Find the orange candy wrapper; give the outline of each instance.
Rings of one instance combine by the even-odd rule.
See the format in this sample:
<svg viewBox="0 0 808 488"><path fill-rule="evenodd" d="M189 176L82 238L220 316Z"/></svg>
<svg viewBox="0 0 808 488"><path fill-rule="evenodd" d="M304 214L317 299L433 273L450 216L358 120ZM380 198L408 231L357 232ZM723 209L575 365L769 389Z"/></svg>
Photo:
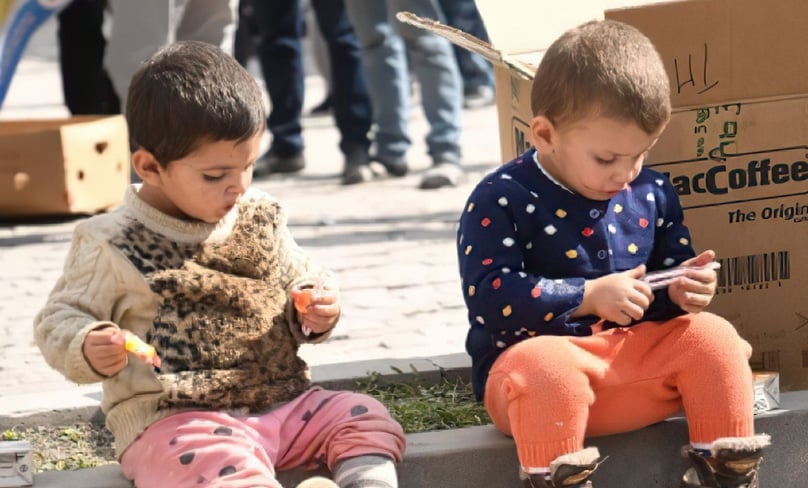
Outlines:
<svg viewBox="0 0 808 488"><path fill-rule="evenodd" d="M325 281L331 279L330 275L328 275L319 279L313 288L298 289L293 298L295 309L301 314L307 313L308 308L311 303L325 294ZM302 331L305 336L309 336L313 331L303 324Z"/></svg>
<svg viewBox="0 0 808 488"><path fill-rule="evenodd" d="M297 311L302 314L306 313L308 307L312 302L315 298L313 289L301 289L294 297L294 305Z"/></svg>

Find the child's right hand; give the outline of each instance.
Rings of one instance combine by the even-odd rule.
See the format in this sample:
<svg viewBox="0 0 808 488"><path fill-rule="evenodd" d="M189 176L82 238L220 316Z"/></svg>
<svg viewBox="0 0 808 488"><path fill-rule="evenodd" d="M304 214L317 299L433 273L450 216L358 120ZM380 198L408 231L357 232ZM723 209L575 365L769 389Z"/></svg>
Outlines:
<svg viewBox="0 0 808 488"><path fill-rule="evenodd" d="M117 326L109 326L103 328L94 330L88 333L84 341L82 349L84 356L91 366L96 372L108 377L114 376L126 366L127 362L127 354L123 338L124 331L120 330Z"/></svg>
<svg viewBox="0 0 808 488"><path fill-rule="evenodd" d="M586 280L582 304L576 312L575 316L596 315L602 319L622 325L629 325L632 321L641 319L653 300L654 296L650 286L640 279L645 275L646 268L644 264L632 269L618 273L614 273L592 280Z"/></svg>

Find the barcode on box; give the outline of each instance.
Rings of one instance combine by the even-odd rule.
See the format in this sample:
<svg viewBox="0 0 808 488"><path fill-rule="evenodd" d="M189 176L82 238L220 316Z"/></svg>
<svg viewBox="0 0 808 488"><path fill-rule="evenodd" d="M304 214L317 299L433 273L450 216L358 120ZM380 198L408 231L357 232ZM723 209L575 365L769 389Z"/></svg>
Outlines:
<svg viewBox="0 0 808 488"><path fill-rule="evenodd" d="M787 280L791 277L790 251L774 251L766 253L717 259L722 264L718 272L718 286L723 288L728 287L750 285Z"/></svg>

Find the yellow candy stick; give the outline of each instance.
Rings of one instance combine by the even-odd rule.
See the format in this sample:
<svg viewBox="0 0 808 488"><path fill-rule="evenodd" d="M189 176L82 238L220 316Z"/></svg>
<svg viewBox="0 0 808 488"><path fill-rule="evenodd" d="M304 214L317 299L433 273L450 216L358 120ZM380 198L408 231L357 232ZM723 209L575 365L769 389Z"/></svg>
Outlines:
<svg viewBox="0 0 808 488"><path fill-rule="evenodd" d="M141 340L139 337L127 331L125 338L125 348L126 350L135 354L144 359L148 364L152 364L156 367L159 368L161 364L161 359L157 354L155 348Z"/></svg>

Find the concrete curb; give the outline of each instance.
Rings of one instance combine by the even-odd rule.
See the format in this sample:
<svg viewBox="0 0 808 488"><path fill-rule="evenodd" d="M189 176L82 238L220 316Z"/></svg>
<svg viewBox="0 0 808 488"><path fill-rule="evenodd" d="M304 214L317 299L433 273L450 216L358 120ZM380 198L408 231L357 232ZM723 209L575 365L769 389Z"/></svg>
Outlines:
<svg viewBox="0 0 808 488"><path fill-rule="evenodd" d="M483 488L520 486L516 471L518 463L512 440L499 433L492 425L409 435L406 458L399 468L399 487L404 488ZM597 446L608 459L593 476L594 485L599 488L658 487L677 486L687 465L679 453L679 447L687 443L687 426L683 418L674 418L637 431L624 434L588 439L586 444ZM802 488L808 478L808 446L805 442L808 431L808 391L782 393L782 409L759 415L756 419L757 431L770 433L775 441L767 451L761 470L761 486L784 488ZM66 472L49 472L35 475L35 487L42 488L82 487L87 488L131 488L132 484L123 477L117 464L98 468ZM312 474L299 471L280 472L279 480L286 486L293 486Z"/></svg>
<svg viewBox="0 0 808 488"><path fill-rule="evenodd" d="M412 434L408 435L408 446L405 460L399 468L399 487L404 488L475 488L519 486L517 471L518 462L513 442L490 425L485 426ZM587 445L597 446L608 459L592 479L598 488L623 488L627 486L662 487L677 486L687 466L678 449L687 442L687 426L684 418L678 417L630 433L587 439ZM757 431L772 434L774 443L767 451L761 473L761 486L788 488L802 488L808 475L808 391L781 393L781 408L755 417ZM431 358L378 360L312 367L313 380L322 386L335 389L353 389L357 380L374 373L379 384L412 380L414 374L427 381L469 379L469 359L464 353ZM71 486L87 488L131 488L132 484L124 478L116 464L92 469L35 474L35 487L52 488ZM99 414L98 407L88 406L55 412L44 420L80 418ZM295 470L279 474L279 480L286 486L293 486L314 473ZM29 422L42 425L42 414L34 414L27 417L12 418L0 416L0 428L11 420L20 425Z"/></svg>

